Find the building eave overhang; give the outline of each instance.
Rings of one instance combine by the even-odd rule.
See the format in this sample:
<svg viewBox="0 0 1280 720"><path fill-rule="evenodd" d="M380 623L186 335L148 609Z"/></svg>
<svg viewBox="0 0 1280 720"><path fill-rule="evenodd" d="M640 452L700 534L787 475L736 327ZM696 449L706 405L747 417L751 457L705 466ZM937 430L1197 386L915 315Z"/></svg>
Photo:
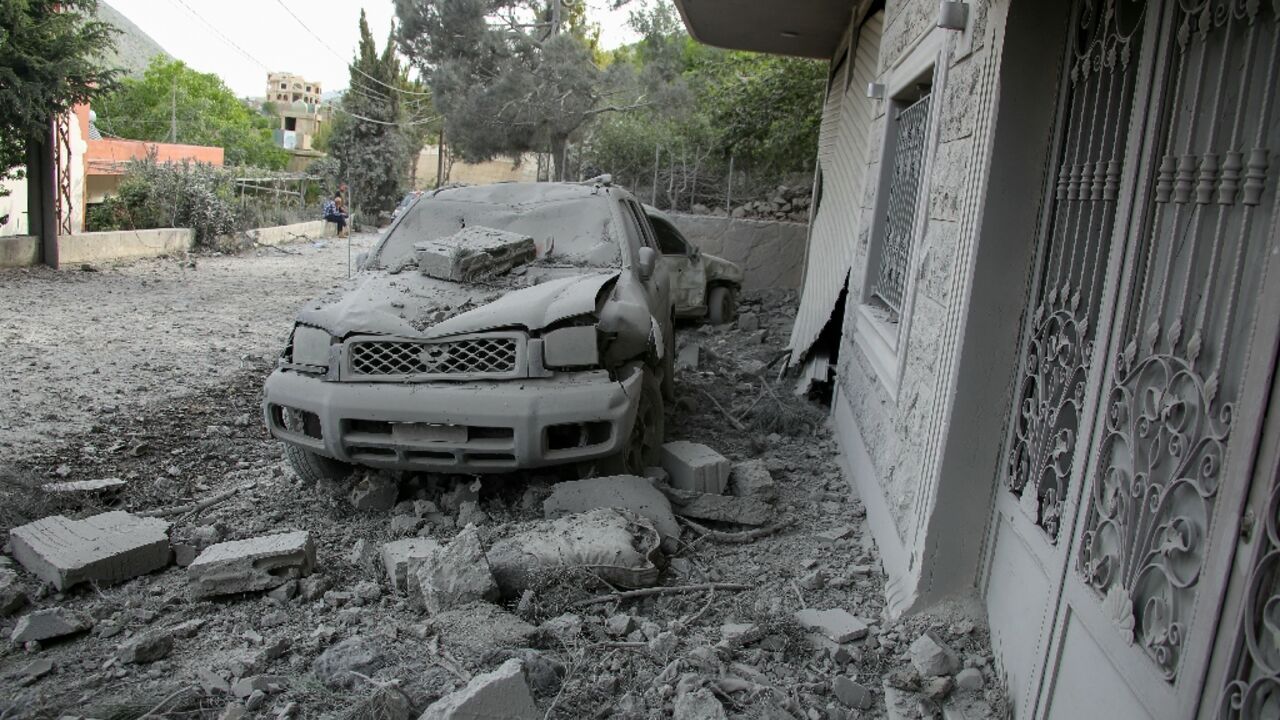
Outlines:
<svg viewBox="0 0 1280 720"><path fill-rule="evenodd" d="M833 56L849 23L852 12L859 3L849 0L674 0L690 36L702 43L722 48L828 60Z"/></svg>

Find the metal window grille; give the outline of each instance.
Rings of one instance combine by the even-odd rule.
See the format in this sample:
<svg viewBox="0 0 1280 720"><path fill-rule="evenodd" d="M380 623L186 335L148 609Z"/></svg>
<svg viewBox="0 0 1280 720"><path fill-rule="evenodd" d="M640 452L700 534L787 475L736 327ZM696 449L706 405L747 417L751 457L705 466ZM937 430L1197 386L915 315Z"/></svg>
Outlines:
<svg viewBox="0 0 1280 720"><path fill-rule="evenodd" d="M894 120L897 124L892 176L889 190L887 218L874 295L888 306L896 317L900 315L912 246L913 228L923 163L930 95L926 94L913 104L898 112Z"/></svg>

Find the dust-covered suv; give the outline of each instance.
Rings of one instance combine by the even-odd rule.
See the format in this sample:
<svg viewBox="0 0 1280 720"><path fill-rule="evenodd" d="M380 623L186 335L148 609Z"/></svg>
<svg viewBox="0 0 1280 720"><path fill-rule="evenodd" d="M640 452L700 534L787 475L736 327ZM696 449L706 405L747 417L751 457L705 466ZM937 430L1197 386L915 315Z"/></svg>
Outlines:
<svg viewBox="0 0 1280 720"><path fill-rule="evenodd" d="M298 474L308 479L346 475L354 465L403 470L486 473L573 463L589 473L636 472L656 463L663 434L663 401L672 394L673 310L667 273L658 267L658 244L641 204L605 177L583 183L514 183L446 189L422 197L397 218L351 280L307 304L299 313L286 349L265 384L264 419Z"/></svg>

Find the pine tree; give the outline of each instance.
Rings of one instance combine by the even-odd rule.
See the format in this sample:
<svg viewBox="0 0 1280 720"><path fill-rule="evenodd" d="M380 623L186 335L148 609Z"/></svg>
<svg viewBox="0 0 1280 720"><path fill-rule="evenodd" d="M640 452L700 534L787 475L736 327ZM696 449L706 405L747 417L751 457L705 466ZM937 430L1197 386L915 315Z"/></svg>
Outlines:
<svg viewBox="0 0 1280 720"><path fill-rule="evenodd" d="M113 27L94 19L97 0L3 0L0 4L0 174L26 161L26 144L46 139L52 118L100 93L110 90L119 74L119 70L104 66L101 59L112 44Z"/></svg>

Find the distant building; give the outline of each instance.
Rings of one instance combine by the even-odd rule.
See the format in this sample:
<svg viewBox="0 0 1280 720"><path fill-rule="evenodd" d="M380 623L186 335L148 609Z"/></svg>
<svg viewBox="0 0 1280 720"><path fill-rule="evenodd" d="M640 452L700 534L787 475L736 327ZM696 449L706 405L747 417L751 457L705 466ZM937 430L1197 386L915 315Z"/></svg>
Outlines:
<svg viewBox="0 0 1280 720"><path fill-rule="evenodd" d="M327 120L321 102L322 89L319 83L306 80L301 76L285 72L268 73L265 103L269 103L279 121L278 127L273 130L273 139L276 145L291 150L310 150L312 141L321 124Z"/></svg>

